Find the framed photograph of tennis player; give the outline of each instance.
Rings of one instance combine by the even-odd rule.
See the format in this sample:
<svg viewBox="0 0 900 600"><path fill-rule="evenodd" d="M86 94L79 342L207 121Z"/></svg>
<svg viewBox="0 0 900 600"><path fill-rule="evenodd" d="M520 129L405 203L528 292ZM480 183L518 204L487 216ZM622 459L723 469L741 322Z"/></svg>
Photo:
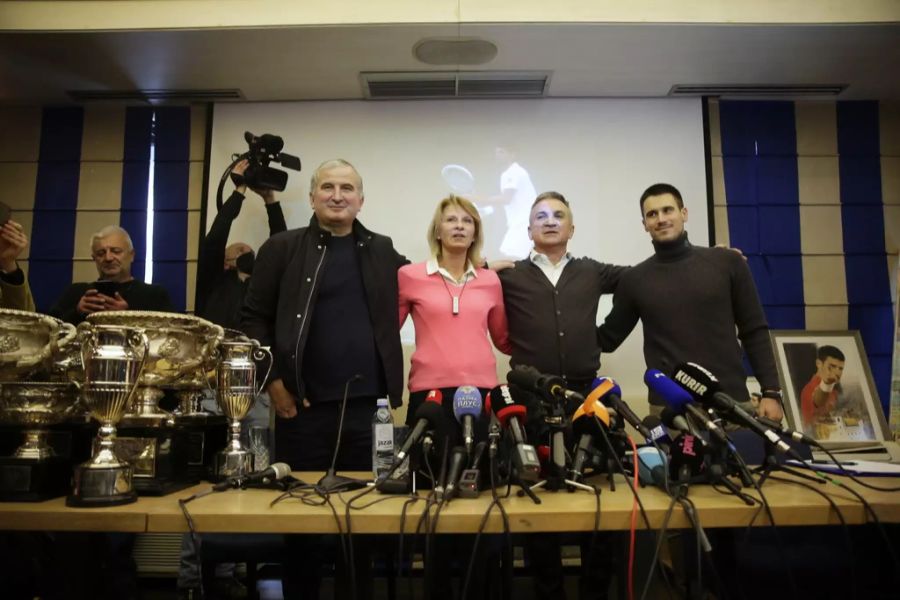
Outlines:
<svg viewBox="0 0 900 600"><path fill-rule="evenodd" d="M861 447L878 444L891 439L887 421L881 407L861 339L858 331L820 331L772 330L771 334L784 397L785 410L789 426L810 436L827 446Z"/></svg>

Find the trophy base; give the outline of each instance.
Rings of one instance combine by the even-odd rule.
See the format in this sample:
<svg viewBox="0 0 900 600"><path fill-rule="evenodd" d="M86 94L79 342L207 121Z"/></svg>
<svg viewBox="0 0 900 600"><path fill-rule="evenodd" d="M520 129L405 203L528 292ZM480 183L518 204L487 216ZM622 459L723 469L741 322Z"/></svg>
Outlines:
<svg viewBox="0 0 900 600"><path fill-rule="evenodd" d="M154 478L148 479L135 477L134 482L134 488L137 494L141 496L164 496L196 485L200 481L185 481L163 480Z"/></svg>
<svg viewBox="0 0 900 600"><path fill-rule="evenodd" d="M232 477L242 476L247 474L253 472L254 460L254 455L250 452L246 450L230 450L221 452L216 455L215 468L211 478L212 482L219 482Z"/></svg>
<svg viewBox="0 0 900 600"><path fill-rule="evenodd" d="M74 507L91 507L114 506L132 503L137 500L137 495L132 485L132 468L127 465L122 465L110 467L95 467L88 465L80 465L75 469L74 478L74 491L66 498L66 505Z"/></svg>
<svg viewBox="0 0 900 600"><path fill-rule="evenodd" d="M53 457L42 460L25 459L10 457L0 458L0 502L38 502L65 495L70 489L70 483L72 471L70 460L58 457Z"/></svg>

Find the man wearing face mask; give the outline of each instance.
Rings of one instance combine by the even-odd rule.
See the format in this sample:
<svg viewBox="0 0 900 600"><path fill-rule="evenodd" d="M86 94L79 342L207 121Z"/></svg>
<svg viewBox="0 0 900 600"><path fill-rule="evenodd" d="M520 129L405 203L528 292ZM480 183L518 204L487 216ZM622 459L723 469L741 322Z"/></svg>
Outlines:
<svg viewBox="0 0 900 600"><path fill-rule="evenodd" d="M197 290L195 313L199 316L227 328L239 329L239 314L253 269L255 254L250 246L240 241L226 246L233 221L238 217L247 191L243 176L248 166L248 160L242 160L232 169L232 178L236 184L235 190L219 211L203 242L198 263ZM287 229L282 209L272 190L254 190L264 200L268 218L270 236Z"/></svg>

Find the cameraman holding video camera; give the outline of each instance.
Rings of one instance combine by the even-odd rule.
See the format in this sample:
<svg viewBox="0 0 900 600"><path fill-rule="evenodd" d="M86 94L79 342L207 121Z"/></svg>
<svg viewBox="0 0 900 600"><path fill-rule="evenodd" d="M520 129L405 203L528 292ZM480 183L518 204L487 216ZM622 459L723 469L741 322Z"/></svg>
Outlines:
<svg viewBox="0 0 900 600"><path fill-rule="evenodd" d="M198 262L197 290L195 314L226 328L239 329L239 314L253 269L256 254L247 243L236 242L226 246L233 222L240 214L248 187L244 175L250 163L248 159L242 159L231 169L231 178L237 187L218 212L203 241ZM276 200L274 190L250 187L264 201L268 219L270 237L287 229L280 203Z"/></svg>

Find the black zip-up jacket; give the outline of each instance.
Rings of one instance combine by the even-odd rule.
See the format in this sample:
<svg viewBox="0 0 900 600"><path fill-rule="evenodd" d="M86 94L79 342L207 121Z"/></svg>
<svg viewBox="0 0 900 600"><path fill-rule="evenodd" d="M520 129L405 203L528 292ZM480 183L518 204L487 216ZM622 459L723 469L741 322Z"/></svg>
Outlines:
<svg viewBox="0 0 900 600"><path fill-rule="evenodd" d="M260 247L241 314L242 331L272 349L274 360L269 380L282 379L287 389L299 399L305 397L305 386L301 376L304 349L308 338L311 314L315 306L324 262L331 234L320 227L314 215L308 227L291 230L274 235ZM391 238L369 231L358 220L353 223L353 232L376 344L384 370L391 405L396 408L402 404L403 375L403 359L399 333L397 269L410 261L395 250Z"/></svg>

